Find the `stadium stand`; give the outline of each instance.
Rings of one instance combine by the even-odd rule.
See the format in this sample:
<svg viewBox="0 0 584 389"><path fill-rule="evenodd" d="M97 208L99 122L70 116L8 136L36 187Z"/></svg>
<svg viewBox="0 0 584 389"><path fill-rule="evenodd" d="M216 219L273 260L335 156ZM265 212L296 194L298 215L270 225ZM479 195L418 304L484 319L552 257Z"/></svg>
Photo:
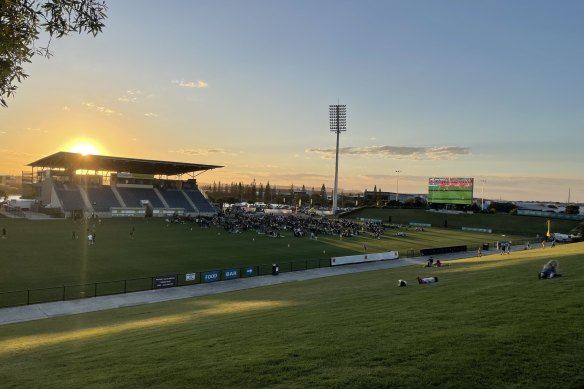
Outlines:
<svg viewBox="0 0 584 389"><path fill-rule="evenodd" d="M156 194L153 188L137 188L117 187L118 192L122 197L127 207L141 207L144 200L149 201L153 208L164 208L164 205L160 199Z"/></svg>
<svg viewBox="0 0 584 389"><path fill-rule="evenodd" d="M78 153L58 152L28 164L33 170L25 175L31 179L23 183L23 191L37 202L41 211L50 212L56 210L62 211L65 217L88 217L151 216L164 217L175 214L183 215L216 214L216 210L199 190L197 186L196 175L223 166L94 155L83 155ZM188 173L188 179L181 178Z"/></svg>
<svg viewBox="0 0 584 389"><path fill-rule="evenodd" d="M115 196L111 187L109 186L103 186L99 187L91 187L87 188L87 193L90 201L93 206L94 211L99 212L105 212L110 211L111 207L120 207L121 205Z"/></svg>
<svg viewBox="0 0 584 389"><path fill-rule="evenodd" d="M159 189L159 191L164 198L168 204L170 208L183 208L186 212L190 212L197 211L193 207L185 197L182 191L178 190L173 190Z"/></svg>
<svg viewBox="0 0 584 389"><path fill-rule="evenodd" d="M192 201L199 212L216 212L215 208L214 208L198 189L193 190L185 190L184 192Z"/></svg>
<svg viewBox="0 0 584 389"><path fill-rule="evenodd" d="M80 192L78 188L74 189L55 188L63 209L65 212L70 211L85 210L86 208Z"/></svg>

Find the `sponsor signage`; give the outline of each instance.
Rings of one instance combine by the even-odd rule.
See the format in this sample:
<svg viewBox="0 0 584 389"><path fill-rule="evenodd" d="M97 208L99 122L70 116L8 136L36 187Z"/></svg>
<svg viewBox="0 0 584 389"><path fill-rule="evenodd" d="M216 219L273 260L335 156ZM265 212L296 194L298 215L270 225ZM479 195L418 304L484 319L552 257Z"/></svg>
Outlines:
<svg viewBox="0 0 584 389"><path fill-rule="evenodd" d="M176 287L177 285L177 277L175 276L158 276L153 278L153 288L156 289L163 288Z"/></svg>
<svg viewBox="0 0 584 389"><path fill-rule="evenodd" d="M251 277L256 275L256 271L254 266L249 266L244 269L244 276L247 277Z"/></svg>
<svg viewBox="0 0 584 389"><path fill-rule="evenodd" d="M118 172L117 176L120 178L126 178L145 179L154 179L154 175L152 174L133 173L127 172Z"/></svg>
<svg viewBox="0 0 584 389"><path fill-rule="evenodd" d="M196 281L196 277L197 273L187 273L185 276L185 281Z"/></svg>
<svg viewBox="0 0 584 389"><path fill-rule="evenodd" d="M488 233L492 233L492 230L490 229L482 228L466 227L462 227L463 232L464 231L479 232Z"/></svg>
<svg viewBox="0 0 584 389"><path fill-rule="evenodd" d="M335 266L351 264L369 262L397 259L399 258L399 251L389 251L391 252L374 253L362 255L358 255L338 257L331 257L331 266Z"/></svg>
<svg viewBox="0 0 584 389"><path fill-rule="evenodd" d="M239 278L240 274L240 270L238 269L233 268L231 269L227 269L223 270L223 279L226 280L236 279Z"/></svg>
<svg viewBox="0 0 584 389"><path fill-rule="evenodd" d="M409 224L410 226L419 227L431 227L431 224L427 223L410 222Z"/></svg>
<svg viewBox="0 0 584 389"><path fill-rule="evenodd" d="M216 271L212 271L204 272L202 281L205 283L213 282L221 280L220 279L220 273L217 269Z"/></svg>

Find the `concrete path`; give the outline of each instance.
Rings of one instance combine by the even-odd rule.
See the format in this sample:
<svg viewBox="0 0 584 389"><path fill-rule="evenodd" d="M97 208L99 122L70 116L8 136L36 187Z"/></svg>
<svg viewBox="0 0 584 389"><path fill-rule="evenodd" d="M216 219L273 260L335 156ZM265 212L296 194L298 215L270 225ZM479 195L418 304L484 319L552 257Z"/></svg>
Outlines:
<svg viewBox="0 0 584 389"><path fill-rule="evenodd" d="M429 256L424 256L413 258L408 258L334 267L330 267L283 273L276 276L268 275L233 280L163 289L151 290L131 293L46 303L0 309L0 325L36 320L69 315L167 301L222 293L239 290L306 280L352 273L363 272L414 265L422 265L426 263ZM434 259L446 261L472 257L476 257L476 252L472 251L434 255ZM483 251L483 256L497 254L496 250ZM511 251L522 250L524 246L515 246Z"/></svg>

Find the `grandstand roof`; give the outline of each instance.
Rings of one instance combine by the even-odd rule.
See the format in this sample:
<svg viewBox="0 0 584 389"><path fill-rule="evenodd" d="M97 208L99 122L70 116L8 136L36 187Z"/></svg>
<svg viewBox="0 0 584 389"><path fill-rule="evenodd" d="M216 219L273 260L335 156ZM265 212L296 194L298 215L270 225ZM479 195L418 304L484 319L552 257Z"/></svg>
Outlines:
<svg viewBox="0 0 584 389"><path fill-rule="evenodd" d="M140 159L95 155L85 155L77 153L65 152L58 152L26 165L31 167L54 168L59 168L75 170L79 169L116 172L125 172L171 176L223 167L224 166L185 163L153 160Z"/></svg>

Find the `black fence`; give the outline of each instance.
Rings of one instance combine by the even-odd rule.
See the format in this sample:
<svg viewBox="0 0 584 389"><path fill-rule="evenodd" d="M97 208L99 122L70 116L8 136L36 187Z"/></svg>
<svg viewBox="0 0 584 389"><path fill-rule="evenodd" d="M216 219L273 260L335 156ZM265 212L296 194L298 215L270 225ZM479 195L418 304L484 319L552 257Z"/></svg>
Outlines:
<svg viewBox="0 0 584 389"><path fill-rule="evenodd" d="M273 264L263 264L250 266L194 272L190 273L166 274L162 276L157 276L73 285L69 285L14 291L0 292L0 308L78 299L128 293L170 287L176 287L206 283L273 274ZM330 259L312 259L306 260L278 263L278 273L293 272L325 267L330 267ZM205 278L205 275L216 275L216 277Z"/></svg>
<svg viewBox="0 0 584 389"><path fill-rule="evenodd" d="M453 246L434 248L421 249L420 251L422 255L434 255L448 253L461 252L468 251L468 246L464 245L465 246Z"/></svg>

